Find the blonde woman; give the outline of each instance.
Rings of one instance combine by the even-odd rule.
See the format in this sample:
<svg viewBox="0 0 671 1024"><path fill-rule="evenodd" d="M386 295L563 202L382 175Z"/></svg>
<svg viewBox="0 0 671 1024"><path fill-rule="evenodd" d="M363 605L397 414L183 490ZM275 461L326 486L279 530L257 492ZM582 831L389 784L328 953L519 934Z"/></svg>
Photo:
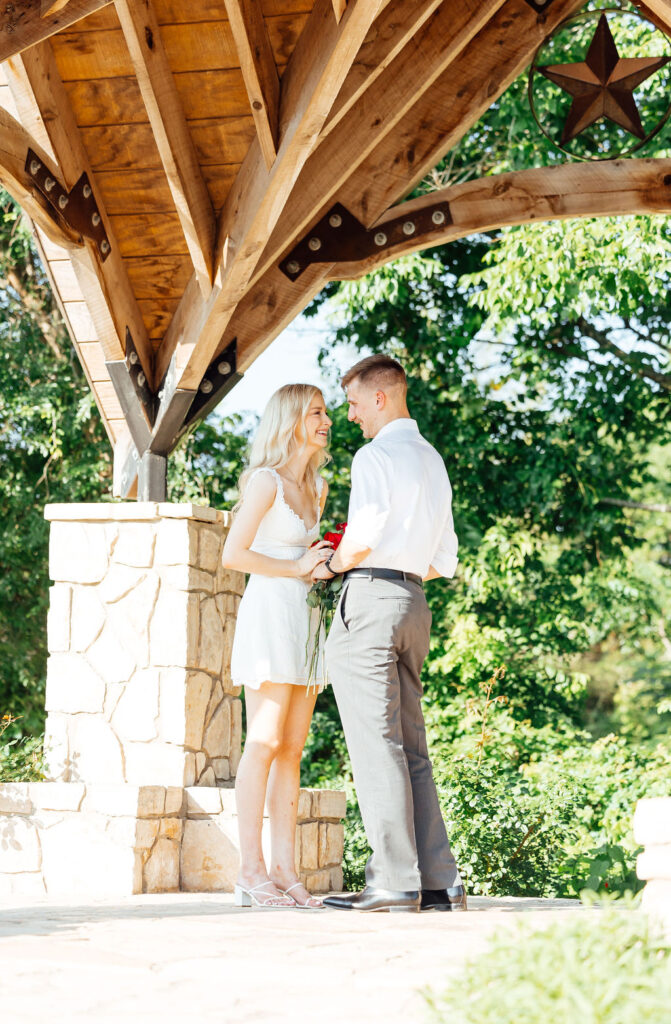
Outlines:
<svg viewBox="0 0 671 1024"><path fill-rule="evenodd" d="M323 659L319 656L315 685L308 687L307 644L312 622L306 600L313 570L331 554L331 545L319 539L320 522L329 489L318 470L330 459L326 451L331 424L321 392L312 385L298 384L282 386L271 398L265 410L252 447L249 465L240 478L240 497L223 552L224 566L251 574L239 608L231 662L233 683L244 686L247 721L246 743L235 782L241 861L234 902L241 906L322 908L322 901L310 896L296 876L294 850L301 756L312 717L317 690L324 685ZM270 819L271 863L267 868L260 843L263 811L266 800Z"/></svg>

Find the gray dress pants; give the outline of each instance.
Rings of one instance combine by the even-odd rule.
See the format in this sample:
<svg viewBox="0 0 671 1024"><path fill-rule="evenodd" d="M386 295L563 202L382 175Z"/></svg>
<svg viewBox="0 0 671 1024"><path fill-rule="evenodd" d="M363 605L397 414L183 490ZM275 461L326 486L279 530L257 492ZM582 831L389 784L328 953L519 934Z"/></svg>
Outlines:
<svg viewBox="0 0 671 1024"><path fill-rule="evenodd" d="M366 885L399 891L447 888L462 884L441 815L427 747L421 697L420 671L429 649L431 616L422 587L413 582L353 577L346 580L326 645L326 665L340 714L353 769L353 775L367 837L373 852L366 866Z"/></svg>

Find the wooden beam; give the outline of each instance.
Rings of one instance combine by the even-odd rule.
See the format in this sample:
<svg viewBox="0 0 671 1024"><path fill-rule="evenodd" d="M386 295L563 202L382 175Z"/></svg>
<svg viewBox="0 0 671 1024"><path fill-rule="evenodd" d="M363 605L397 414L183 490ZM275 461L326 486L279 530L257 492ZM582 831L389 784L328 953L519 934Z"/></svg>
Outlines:
<svg viewBox="0 0 671 1024"><path fill-rule="evenodd" d="M187 125L180 100L162 40L159 26L151 0L115 0L115 7L125 38L148 116L201 291L208 296L212 286L215 231L215 218L208 190L203 177L191 134Z"/></svg>
<svg viewBox="0 0 671 1024"><path fill-rule="evenodd" d="M663 30L667 32L671 31L671 0L644 0L644 2L639 2L636 0L637 5L641 10L643 16L650 16L650 20Z"/></svg>
<svg viewBox="0 0 671 1024"><path fill-rule="evenodd" d="M55 166L50 157L14 117L0 107L0 182L36 225L40 227L53 242L70 250L82 246L83 242L77 233L58 218L26 169L26 159L29 147L33 151L41 163L56 180L60 177L60 169Z"/></svg>
<svg viewBox="0 0 671 1024"><path fill-rule="evenodd" d="M0 62L25 50L106 6L112 0L70 0L50 13L43 13L44 4L35 0L24 0L24 2L4 3L0 6Z"/></svg>
<svg viewBox="0 0 671 1024"><path fill-rule="evenodd" d="M272 166L277 154L279 117L280 82L261 7L257 0L225 0L229 23L233 35L261 149L268 169Z"/></svg>
<svg viewBox="0 0 671 1024"><path fill-rule="evenodd" d="M442 202L449 203L452 223L419 238L411 238L363 260L334 264L329 275L334 280L358 278L403 255L450 242L471 235L513 225L572 218L671 213L671 159L652 158L559 165L488 176L438 190L390 208L375 224L371 230L383 230L386 223L403 216L410 221L419 212Z"/></svg>
<svg viewBox="0 0 671 1024"><path fill-rule="evenodd" d="M335 17L337 22L339 22L345 12L347 4L347 0L332 0Z"/></svg>
<svg viewBox="0 0 671 1024"><path fill-rule="evenodd" d="M389 0L358 0L350 3L339 25L335 24L330 0L317 0L284 73L280 109L280 143L277 157L270 172L266 166L258 139L253 143L241 167L221 214L217 250L219 254L215 285L210 299L183 311L182 322L189 325L179 337L170 327L163 342L159 366L167 367L174 349L180 386L196 388L222 337L232 313L245 291L258 259L280 215L287 198L304 164L317 141L320 131L357 52L378 12Z"/></svg>
<svg viewBox="0 0 671 1024"><path fill-rule="evenodd" d="M41 0L41 17L44 18L63 10L71 0Z"/></svg>
<svg viewBox="0 0 671 1024"><path fill-rule="evenodd" d="M73 266L96 329L98 339L108 360L124 358L126 329L130 330L147 379L153 383L153 351L110 223L104 207L75 118L57 68L50 44L46 42L32 47L23 55L13 58L5 65L10 85L22 123L29 127L46 152L52 155L60 166L65 186L70 189L84 171L88 175L111 247L109 257L102 264L94 246L90 243L73 255Z"/></svg>

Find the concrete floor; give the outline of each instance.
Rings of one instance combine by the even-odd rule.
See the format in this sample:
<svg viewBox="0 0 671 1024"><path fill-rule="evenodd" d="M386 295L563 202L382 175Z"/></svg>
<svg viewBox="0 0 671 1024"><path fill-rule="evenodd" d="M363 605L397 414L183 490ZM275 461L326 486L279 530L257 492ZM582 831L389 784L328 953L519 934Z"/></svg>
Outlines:
<svg viewBox="0 0 671 1024"><path fill-rule="evenodd" d="M255 910L234 909L231 895L179 893L86 902L14 899L0 909L0 1014L3 1024L74 1024L80 1022L193 1022L285 1024L361 1024L380 1021L389 1024L424 1023L428 1017L419 990L428 984L442 991L468 958L481 954L493 932L524 917L541 926L558 916L585 912L577 902L565 900L471 898L470 913L405 915Z"/></svg>

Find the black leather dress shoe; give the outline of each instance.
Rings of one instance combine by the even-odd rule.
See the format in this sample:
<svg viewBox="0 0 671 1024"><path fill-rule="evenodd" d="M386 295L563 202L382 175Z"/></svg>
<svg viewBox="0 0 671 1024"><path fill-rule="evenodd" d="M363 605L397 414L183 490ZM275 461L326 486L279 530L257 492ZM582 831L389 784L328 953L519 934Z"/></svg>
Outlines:
<svg viewBox="0 0 671 1024"><path fill-rule="evenodd" d="M426 911L433 910L445 912L463 912L467 910L467 898L465 890L463 886L458 886L447 889L439 890L427 890L423 889L421 893L421 911Z"/></svg>
<svg viewBox="0 0 671 1024"><path fill-rule="evenodd" d="M367 887L362 891L357 893L326 897L323 901L324 905L338 910L356 910L364 912L418 912L420 908L420 895L418 891L396 891Z"/></svg>

